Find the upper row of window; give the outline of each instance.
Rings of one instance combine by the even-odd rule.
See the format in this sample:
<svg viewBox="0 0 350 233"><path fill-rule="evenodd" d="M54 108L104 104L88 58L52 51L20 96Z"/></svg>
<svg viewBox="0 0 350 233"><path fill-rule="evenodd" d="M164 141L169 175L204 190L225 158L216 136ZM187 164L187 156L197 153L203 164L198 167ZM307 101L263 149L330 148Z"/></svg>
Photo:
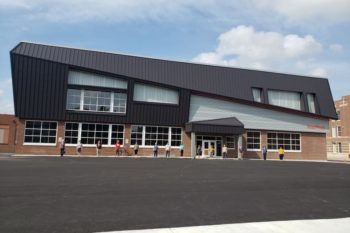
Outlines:
<svg viewBox="0 0 350 233"><path fill-rule="evenodd" d="M283 107L297 110L301 110L302 109L301 104L301 93L297 92L286 91L274 90L268 90L267 92L268 102L269 104ZM308 111L312 113L316 113L316 101L315 94L308 93L307 96L307 101ZM262 88L252 88L252 92L253 98L255 102L263 102L262 92Z"/></svg>
<svg viewBox="0 0 350 233"><path fill-rule="evenodd" d="M67 94L67 109L71 110L88 111L103 112L126 113L127 94L123 91L117 89L127 89L127 81L120 79L100 75L77 71L69 71L68 80L68 84L72 85L87 86L105 87L114 89L114 91L98 91L86 90L82 88L74 89L68 89ZM137 101L170 104L179 104L179 95L178 91L166 88L143 84L135 82L133 100Z"/></svg>

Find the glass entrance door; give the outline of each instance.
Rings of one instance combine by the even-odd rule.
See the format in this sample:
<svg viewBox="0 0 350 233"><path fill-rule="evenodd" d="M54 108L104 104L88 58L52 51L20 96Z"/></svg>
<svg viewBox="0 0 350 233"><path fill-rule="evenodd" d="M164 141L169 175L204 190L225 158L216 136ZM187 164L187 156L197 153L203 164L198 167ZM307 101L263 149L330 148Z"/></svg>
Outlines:
<svg viewBox="0 0 350 233"><path fill-rule="evenodd" d="M209 140L203 140L202 145L202 156L211 157L215 156L216 154L217 147L216 142L217 141Z"/></svg>

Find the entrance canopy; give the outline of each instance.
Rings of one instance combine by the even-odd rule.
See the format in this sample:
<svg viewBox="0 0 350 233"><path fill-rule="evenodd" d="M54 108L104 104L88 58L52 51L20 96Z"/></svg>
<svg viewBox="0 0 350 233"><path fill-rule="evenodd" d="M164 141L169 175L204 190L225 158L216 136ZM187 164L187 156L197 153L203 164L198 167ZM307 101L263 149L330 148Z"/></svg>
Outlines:
<svg viewBox="0 0 350 233"><path fill-rule="evenodd" d="M244 130L244 126L242 122L241 122L235 117L231 117L229 118L225 118L209 120L199 121L194 121L186 123L185 127L185 131L188 132L202 133L211 134L226 134L228 135L243 134Z"/></svg>

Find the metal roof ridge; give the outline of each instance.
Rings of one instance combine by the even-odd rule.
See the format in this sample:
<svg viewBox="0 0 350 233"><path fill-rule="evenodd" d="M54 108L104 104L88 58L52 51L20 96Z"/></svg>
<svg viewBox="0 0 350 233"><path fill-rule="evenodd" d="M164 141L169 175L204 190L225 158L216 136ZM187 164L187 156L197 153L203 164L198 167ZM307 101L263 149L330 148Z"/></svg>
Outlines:
<svg viewBox="0 0 350 233"><path fill-rule="evenodd" d="M302 78L309 78L325 80L330 80L326 77L318 77L316 76L299 74L286 72L282 72L274 71L259 69L243 67L238 67L240 66L235 67L226 65L212 64L208 63L204 63L189 61L178 60L172 59L166 59L148 56L138 55L123 53L116 53L105 51L94 49L80 48L61 45L57 45L46 43L37 43L30 41L21 41L14 49L21 43L26 43L30 44L48 46L61 48L72 49L80 50L90 52L95 52L115 55L119 55L132 57L150 59L169 62L175 62L180 63L197 65L204 66L215 67L233 69L238 69L242 70L253 71L269 73L296 76Z"/></svg>

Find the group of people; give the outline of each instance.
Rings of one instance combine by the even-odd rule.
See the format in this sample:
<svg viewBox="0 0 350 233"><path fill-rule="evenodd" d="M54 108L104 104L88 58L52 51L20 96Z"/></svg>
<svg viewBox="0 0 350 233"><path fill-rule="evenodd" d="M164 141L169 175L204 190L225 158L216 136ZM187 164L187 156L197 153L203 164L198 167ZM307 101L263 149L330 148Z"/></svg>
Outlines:
<svg viewBox="0 0 350 233"><path fill-rule="evenodd" d="M115 146L115 150L116 156L122 155L122 147L119 140L117 140ZM65 153L65 140L63 137L60 141L60 155L62 158ZM102 145L101 139L96 142L96 155L99 156L101 155ZM80 139L76 146L76 154L81 156L83 146ZM165 146L165 157L169 159L171 152L171 147L168 142ZM153 156L158 157L159 148L157 142L153 145ZM280 161L284 159L284 150L281 145L278 150L279 157ZM228 150L227 146L224 143L222 150L222 154L223 158L227 158L227 154ZM202 156L202 150L201 145L198 145L196 151L196 156L191 157L194 159L197 156ZM263 146L262 151L262 156L265 161L267 158L268 151L266 146ZM215 152L214 148L211 144L208 149L208 153L210 157L213 157ZM180 157L183 157L185 147L182 142L179 146ZM239 152L238 159L242 159L244 150L242 146L239 146ZM136 155L138 154L139 146L137 142L134 145L134 154Z"/></svg>
<svg viewBox="0 0 350 233"><path fill-rule="evenodd" d="M165 157L168 158L170 157L171 151L171 147L169 143L168 142L165 146ZM156 142L153 147L153 155L154 157L158 157L159 148L157 142ZM183 157L185 147L183 143L182 142L179 146L180 157ZM134 148L135 150L135 145ZM135 154L137 154L136 152Z"/></svg>

